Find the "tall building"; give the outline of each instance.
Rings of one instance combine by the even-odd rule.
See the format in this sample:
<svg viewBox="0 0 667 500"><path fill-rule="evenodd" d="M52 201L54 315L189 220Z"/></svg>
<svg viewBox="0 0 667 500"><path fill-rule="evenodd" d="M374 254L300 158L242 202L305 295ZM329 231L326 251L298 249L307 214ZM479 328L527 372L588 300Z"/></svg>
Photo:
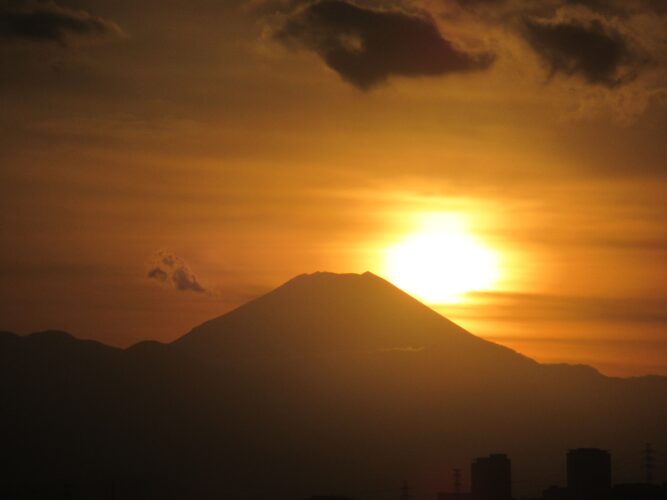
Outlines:
<svg viewBox="0 0 667 500"><path fill-rule="evenodd" d="M492 454L487 457L478 458L473 461L471 467L471 495L473 500L511 500L512 496L511 479L511 463L508 457L504 454Z"/></svg>
<svg viewBox="0 0 667 500"><path fill-rule="evenodd" d="M581 448L568 451L567 456L567 486L568 496L574 500L603 500L609 498L611 490L611 459L608 451L594 448Z"/></svg>

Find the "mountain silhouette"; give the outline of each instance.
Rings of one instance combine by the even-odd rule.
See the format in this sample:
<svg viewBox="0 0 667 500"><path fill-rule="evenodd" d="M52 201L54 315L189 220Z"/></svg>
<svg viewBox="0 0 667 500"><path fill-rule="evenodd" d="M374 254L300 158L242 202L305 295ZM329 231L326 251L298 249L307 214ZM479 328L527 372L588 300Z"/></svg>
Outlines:
<svg viewBox="0 0 667 500"><path fill-rule="evenodd" d="M319 272L298 276L271 292L242 306L231 312L202 324L172 344L180 351L197 357L238 362L259 357L282 358L349 352L437 350L450 354L450 363L470 362L475 363L514 363L522 365L535 363L507 348L484 340L471 334L383 279L369 272L360 275Z"/></svg>
<svg viewBox="0 0 667 500"><path fill-rule="evenodd" d="M535 493L550 484L564 481L563 459L566 448L594 446L612 449L614 456L636 458L637 467L615 467L615 480L633 480L640 469L638 451L647 440L657 448L667 449L667 377L611 378L587 366L542 365L512 350L474 336L375 275L318 273L298 276L269 293L197 327L173 343L142 342L125 350L77 339L63 332L43 332L23 337L0 332L0 425L8 431L0 450L2 461L0 484L15 498L62 498L65 485L68 496L83 498L307 498L315 492L340 492L356 498L396 498L401 479L408 479L429 495L442 487L452 466L464 467L470 458L501 450L512 457L517 493Z"/></svg>

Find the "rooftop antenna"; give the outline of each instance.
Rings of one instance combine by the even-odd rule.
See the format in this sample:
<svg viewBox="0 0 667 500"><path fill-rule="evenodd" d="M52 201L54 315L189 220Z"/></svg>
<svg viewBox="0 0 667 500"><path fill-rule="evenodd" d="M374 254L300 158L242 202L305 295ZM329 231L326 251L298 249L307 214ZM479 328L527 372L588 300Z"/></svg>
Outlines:
<svg viewBox="0 0 667 500"><path fill-rule="evenodd" d="M407 481L405 479L402 484L401 491L401 500L410 500L411 497Z"/></svg>
<svg viewBox="0 0 667 500"><path fill-rule="evenodd" d="M461 470L457 468L455 468L454 470L453 468L454 487L454 491L457 499L459 499L461 494Z"/></svg>
<svg viewBox="0 0 667 500"><path fill-rule="evenodd" d="M655 461L653 448L652 448L650 443L646 443L643 453L644 461L645 473L645 477L646 483L653 483L653 475L654 463Z"/></svg>

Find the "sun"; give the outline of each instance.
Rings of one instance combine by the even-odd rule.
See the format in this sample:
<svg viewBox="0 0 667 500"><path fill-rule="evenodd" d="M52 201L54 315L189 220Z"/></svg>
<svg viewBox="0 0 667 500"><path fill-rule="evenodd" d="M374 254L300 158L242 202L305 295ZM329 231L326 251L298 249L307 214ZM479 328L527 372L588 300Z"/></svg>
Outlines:
<svg viewBox="0 0 667 500"><path fill-rule="evenodd" d="M444 304L460 302L466 292L492 289L499 277L499 257L497 252L487 246L470 232L461 216L442 214L437 216L431 216L413 233L387 248L385 254L385 276L398 287L425 302L432 304Z"/></svg>

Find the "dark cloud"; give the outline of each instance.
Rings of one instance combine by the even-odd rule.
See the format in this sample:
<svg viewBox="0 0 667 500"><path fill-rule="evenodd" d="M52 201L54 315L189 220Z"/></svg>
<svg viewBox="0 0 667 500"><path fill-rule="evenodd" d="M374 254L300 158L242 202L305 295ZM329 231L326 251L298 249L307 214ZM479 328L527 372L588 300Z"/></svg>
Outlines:
<svg viewBox="0 0 667 500"><path fill-rule="evenodd" d="M286 44L304 47L317 53L329 67L336 71L343 79L363 90L369 89L393 76L433 76L451 73L481 70L490 66L495 58L489 53L472 54L457 47L450 41L443 37L432 18L426 14L409 13L397 10L381 10L361 7L342 0L322 0L309 3L295 10L276 34L277 39Z"/></svg>
<svg viewBox="0 0 667 500"><path fill-rule="evenodd" d="M662 14L667 12L667 2L664 0L575 0L562 0L567 4L583 5L594 11L612 14L622 16L627 16L636 13L641 13Z"/></svg>
<svg viewBox="0 0 667 500"><path fill-rule="evenodd" d="M16 3L0 4L0 38L40 42L48 42L64 44L73 39L96 39L106 37L113 37L122 35L122 30L113 22L93 15L85 11L72 9L59 6L54 3L34 3L28 2L18 7Z"/></svg>
<svg viewBox="0 0 667 500"><path fill-rule="evenodd" d="M590 83L613 87L631 80L636 76L634 68L640 63L632 53L627 40L618 32L605 26L599 21L592 21L588 23L581 23L576 21L550 22L526 20L523 32L528 43L546 62L550 67L552 74L561 73L569 76L578 75Z"/></svg>
<svg viewBox="0 0 667 500"><path fill-rule="evenodd" d="M450 3L469 11L483 10L489 13L501 11L511 16L540 13L544 14L553 13L564 7L573 6L585 7L591 12L607 15L621 16L625 17L637 13L646 13L661 14L667 12L667 2L663 0L533 0L529 1L523 0L450 0L445 3Z"/></svg>
<svg viewBox="0 0 667 500"><path fill-rule="evenodd" d="M173 270L171 278L175 286L179 290L184 291L188 290L201 293L206 291L199 283L194 275L185 267L178 267Z"/></svg>
<svg viewBox="0 0 667 500"><path fill-rule="evenodd" d="M664 0L533 0L443 0L452 14L451 18L463 23L468 21L479 22L498 37L497 44L502 44L504 33L524 40L551 70L551 76L558 74L569 77L576 77L588 84L614 89L636 81L640 77L647 76L650 81L634 87L646 96L656 89L655 81L657 72L662 75L657 78L664 79L664 72L659 65L664 64L666 41L664 27L667 4Z"/></svg>
<svg viewBox="0 0 667 500"><path fill-rule="evenodd" d="M150 269L147 275L150 278L156 279L159 281L164 282L168 279L168 275L164 270L159 267L155 267L151 269Z"/></svg>
<svg viewBox="0 0 667 500"><path fill-rule="evenodd" d="M177 256L167 252L161 251L153 257L153 262L147 274L147 277L154 279L163 283L168 283L172 285L179 291L191 291L199 293L204 293L208 291L201 285L194 274L187 265L184 260Z"/></svg>

